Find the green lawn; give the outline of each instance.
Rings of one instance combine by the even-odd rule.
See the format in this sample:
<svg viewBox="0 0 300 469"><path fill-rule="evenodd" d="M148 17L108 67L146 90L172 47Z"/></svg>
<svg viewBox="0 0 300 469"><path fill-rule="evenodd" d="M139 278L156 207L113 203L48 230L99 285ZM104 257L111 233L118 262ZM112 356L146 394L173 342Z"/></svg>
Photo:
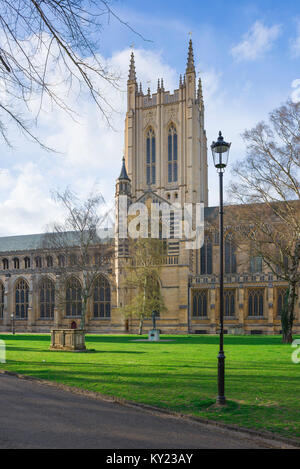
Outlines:
<svg viewBox="0 0 300 469"><path fill-rule="evenodd" d="M0 335L7 345L7 364L0 364L1 368L102 393L198 416L249 427L262 429L300 438L300 364L293 364L291 360L292 346L281 344L281 338L277 336L225 336L226 372L226 396L229 404L225 409L214 406L217 387L216 373L217 369L218 336L162 336L174 341L162 343L134 342L137 336L111 336L89 335L86 340L88 348L95 349L95 353L81 353L49 351L50 337L46 335Z"/></svg>

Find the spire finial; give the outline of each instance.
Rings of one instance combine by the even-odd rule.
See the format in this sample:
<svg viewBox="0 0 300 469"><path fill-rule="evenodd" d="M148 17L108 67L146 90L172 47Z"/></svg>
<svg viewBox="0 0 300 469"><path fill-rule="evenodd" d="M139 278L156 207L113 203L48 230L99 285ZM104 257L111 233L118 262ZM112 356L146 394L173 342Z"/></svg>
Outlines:
<svg viewBox="0 0 300 469"><path fill-rule="evenodd" d="M197 92L198 96L198 100L199 102L202 101L203 103L203 96L202 85L201 78L199 78L198 83L198 88Z"/></svg>
<svg viewBox="0 0 300 469"><path fill-rule="evenodd" d="M161 78L161 90L164 91L164 85L163 78Z"/></svg>
<svg viewBox="0 0 300 469"><path fill-rule="evenodd" d="M135 53L131 52L130 64L129 69L128 82L136 83L136 78L135 65L134 54Z"/></svg>
<svg viewBox="0 0 300 469"><path fill-rule="evenodd" d="M195 72L194 60L193 47L192 43L192 39L189 40L188 56L187 63L186 72Z"/></svg>
<svg viewBox="0 0 300 469"><path fill-rule="evenodd" d="M160 91L160 80L158 77L157 90L158 91Z"/></svg>
<svg viewBox="0 0 300 469"><path fill-rule="evenodd" d="M123 154L122 162L122 166L120 175L118 179L123 179L130 180L127 173L125 162L125 157Z"/></svg>

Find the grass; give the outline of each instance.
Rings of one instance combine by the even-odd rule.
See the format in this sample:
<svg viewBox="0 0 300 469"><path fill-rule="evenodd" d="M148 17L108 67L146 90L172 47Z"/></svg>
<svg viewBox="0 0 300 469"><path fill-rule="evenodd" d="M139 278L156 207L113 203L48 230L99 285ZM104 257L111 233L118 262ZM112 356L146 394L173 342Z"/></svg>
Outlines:
<svg viewBox="0 0 300 469"><path fill-rule="evenodd" d="M253 428L271 431L282 435L300 438L300 364L294 364L291 360L292 346L282 344L280 336L225 336L226 372L226 394L228 404L224 409L214 405L217 391L217 366L218 336L162 336L173 341L156 343L150 342L134 342L140 337L128 335L100 336L88 335L86 339L87 347L96 351L92 353L78 353L54 351L49 351L50 335L14 335L0 335L1 339L5 340L7 351L7 364L0 364L0 368L77 387L156 406L192 415Z"/></svg>

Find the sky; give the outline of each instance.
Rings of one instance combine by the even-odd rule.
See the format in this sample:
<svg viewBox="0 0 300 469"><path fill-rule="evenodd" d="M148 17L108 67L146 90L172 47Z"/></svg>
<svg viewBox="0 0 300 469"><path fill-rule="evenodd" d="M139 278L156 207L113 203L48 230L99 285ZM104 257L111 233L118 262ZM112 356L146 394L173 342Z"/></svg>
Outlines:
<svg viewBox="0 0 300 469"><path fill-rule="evenodd" d="M60 110L47 107L41 113L35 130L45 143L56 149L56 153L46 151L20 134L17 129L10 127L9 132L14 147L10 148L0 140L0 236L16 235L45 232L46 226L62 214L51 197L53 190L63 190L68 187L84 198L92 188L100 191L109 205L113 204L115 181L120 172L124 143L124 123L126 108L126 85L131 48L134 47L137 79L142 82L144 91L150 86L152 92L156 91L157 79L163 77L165 89L172 91L178 87L179 75L185 72L188 44L191 35L193 42L196 72L202 78L205 109L205 125L208 140L209 188L209 205L218 205L218 181L209 148L221 129L226 140L232 142L229 164L225 174L225 189L232 178L230 167L246 156L246 149L241 136L242 132L255 126L259 121L267 119L270 112L290 98L300 100L300 9L299 0L260 0L250 1L222 0L203 1L153 0L146 2L139 0L120 0L112 3L112 7L122 21L130 24L137 34L112 17L103 26L99 32L98 53L111 69L121 76L119 90L108 88L104 90L114 110L111 116L111 128L107 124L86 92L69 94L68 102L77 113L76 122ZM66 92L62 84L60 92Z"/></svg>

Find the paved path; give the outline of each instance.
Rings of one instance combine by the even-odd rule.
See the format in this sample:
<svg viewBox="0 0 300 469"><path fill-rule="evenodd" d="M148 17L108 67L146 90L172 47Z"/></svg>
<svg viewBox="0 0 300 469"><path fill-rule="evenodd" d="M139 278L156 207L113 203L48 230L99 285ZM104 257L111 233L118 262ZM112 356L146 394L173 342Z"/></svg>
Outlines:
<svg viewBox="0 0 300 469"><path fill-rule="evenodd" d="M99 400L59 389L32 381L20 379L16 377L0 374L0 448L93 448L116 449L144 449L245 448L264 448L271 447L268 443L256 438L207 425L190 422L177 418L155 414L139 409Z"/></svg>

